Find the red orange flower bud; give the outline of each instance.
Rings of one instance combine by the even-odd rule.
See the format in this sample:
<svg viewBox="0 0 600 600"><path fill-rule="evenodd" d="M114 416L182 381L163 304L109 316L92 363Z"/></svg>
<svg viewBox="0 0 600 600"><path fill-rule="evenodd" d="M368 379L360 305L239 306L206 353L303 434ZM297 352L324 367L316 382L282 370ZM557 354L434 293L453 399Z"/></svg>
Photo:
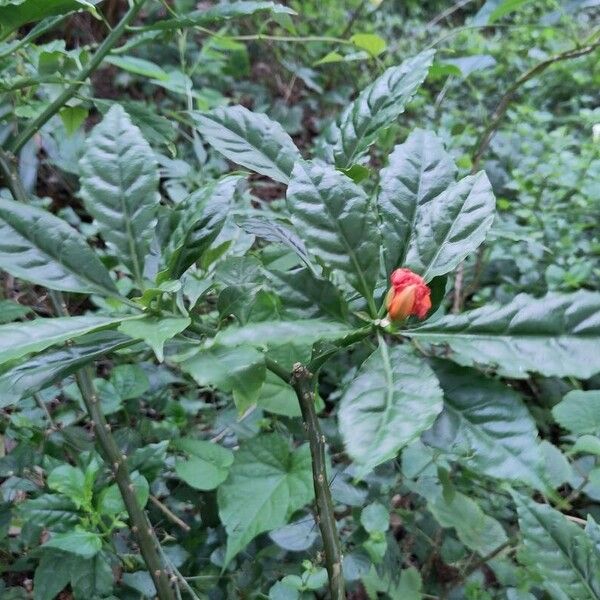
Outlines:
<svg viewBox="0 0 600 600"><path fill-rule="evenodd" d="M386 297L386 306L390 320L395 321L401 321L405 319L409 316L414 315L421 319L423 319L431 308L430 289L421 277L409 269L403 268L394 270L390 277L391 287Z"/></svg>

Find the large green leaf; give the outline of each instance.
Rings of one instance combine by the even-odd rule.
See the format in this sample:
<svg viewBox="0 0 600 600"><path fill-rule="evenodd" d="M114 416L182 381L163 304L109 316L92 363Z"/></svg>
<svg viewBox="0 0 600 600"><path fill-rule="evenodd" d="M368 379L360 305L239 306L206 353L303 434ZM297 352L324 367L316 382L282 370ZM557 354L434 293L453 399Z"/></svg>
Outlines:
<svg viewBox="0 0 600 600"><path fill-rule="evenodd" d="M597 350L600 344L600 294L581 290L572 294L550 293L539 299L521 293L505 306L490 305L458 315L449 315L404 333L420 342L445 345L451 350L447 357L463 365L488 365L496 368L501 375L516 378L526 378L528 372L537 372L549 376L573 376L585 379L600 371L600 354Z"/></svg>
<svg viewBox="0 0 600 600"><path fill-rule="evenodd" d="M79 233L61 219L41 209L0 198L0 268L16 277L56 290L84 293L99 293L105 295L118 295L118 291L109 274L97 256Z"/></svg>
<svg viewBox="0 0 600 600"><path fill-rule="evenodd" d="M371 299L379 269L379 233L373 209L365 192L350 179L330 166L315 162L298 161L294 167L287 193L287 204L294 225L312 253L324 264L343 272L353 286L367 299Z"/></svg>
<svg viewBox="0 0 600 600"><path fill-rule="evenodd" d="M416 233L415 228L420 209L433 201L455 181L456 166L438 138L431 132L418 129L411 133L404 144L397 145L389 157L389 165L380 171L380 186L377 198L378 207L382 223L382 241L385 252L386 272L390 272L397 267L404 265L411 241L414 246Z"/></svg>
<svg viewBox="0 0 600 600"><path fill-rule="evenodd" d="M379 194L377 200L382 221L382 236L385 253L385 264L388 272L399 266L405 266L422 275L428 281L437 276L447 273L482 243L492 222L495 208L495 199L486 175L482 172L454 183L455 165L438 138L432 133L416 129L409 137L405 143L396 147L390 158L389 166L382 170Z"/></svg>
<svg viewBox="0 0 600 600"><path fill-rule="evenodd" d="M200 386L213 386L222 391L233 393L234 400L239 411L243 413L258 400L266 375L264 355L250 345L239 345L235 347L216 347L204 350L182 363L181 368L190 374Z"/></svg>
<svg viewBox="0 0 600 600"><path fill-rule="evenodd" d="M97 554L101 549L102 545L102 536L98 533L84 530L78 527L74 529L64 533L53 534L49 541L45 542L44 547L49 548L54 548L80 556L84 558L91 558Z"/></svg>
<svg viewBox="0 0 600 600"><path fill-rule="evenodd" d="M465 467L492 477L526 482L544 491L547 487L540 476L543 466L543 458L539 444L538 433L535 423L518 394L498 381L492 380L470 369L455 366L445 361L437 361L433 366L444 393L444 408L431 430L425 434L424 441L429 445L459 456Z"/></svg>
<svg viewBox="0 0 600 600"><path fill-rule="evenodd" d="M142 339L152 348L157 358L161 363L164 359L164 347L165 343L183 331L190 325L191 321L190 317L148 316L142 319L125 320L119 327L119 331L135 339Z"/></svg>
<svg viewBox="0 0 600 600"><path fill-rule="evenodd" d="M30 314L33 311L30 307L23 305L11 300L0 300L0 324L9 323L17 320Z"/></svg>
<svg viewBox="0 0 600 600"><path fill-rule="evenodd" d="M70 582L71 574L72 561L70 560L72 555L59 551L46 551L42 555L34 576L34 600L54 600L57 596L66 586Z"/></svg>
<svg viewBox="0 0 600 600"><path fill-rule="evenodd" d="M569 521L559 512L547 505L539 504L524 496L513 493L517 507L520 529L522 533L526 552L526 562L528 567L540 576L545 585L556 586L565 597L580 600L600 600L600 555L591 539L575 524Z"/></svg>
<svg viewBox="0 0 600 600"><path fill-rule="evenodd" d="M290 137L280 124L261 113L254 113L242 106L232 106L230 107L220 107L210 112L193 114L199 131L209 144L230 160L277 181L287 183L296 160L300 159L300 154Z"/></svg>
<svg viewBox="0 0 600 600"><path fill-rule="evenodd" d="M141 288L143 279L144 263L156 222L156 214L160 197L158 190L158 166L151 148L123 108L115 103L88 138L84 154L80 162L81 188L80 193L89 214L93 216L105 241L111 246L119 259L130 271Z"/></svg>
<svg viewBox="0 0 600 600"><path fill-rule="evenodd" d="M81 516L77 511L76 507L70 499L64 496L57 494L41 494L43 495L25 501L19 505L18 510L21 517L30 526L52 530L61 530L72 527L79 522Z"/></svg>
<svg viewBox="0 0 600 600"><path fill-rule="evenodd" d="M452 498L447 500L441 491L432 497L428 498L428 507L437 521L444 527L451 527L455 529L458 538L470 549L480 554L485 555L492 552L507 540L507 536L499 522L491 516L485 514L480 506L476 501L461 493L455 491Z"/></svg>
<svg viewBox="0 0 600 600"><path fill-rule="evenodd" d="M587 434L600 434L600 390L591 390L587 391L577 390L573 390L565 395L564 399L552 408L552 413L556 421L563 427L573 433L578 435Z"/></svg>
<svg viewBox="0 0 600 600"><path fill-rule="evenodd" d="M218 345L227 346L238 346L246 344L259 347L280 346L290 343L298 345L309 344L322 340L334 340L343 338L354 330L342 323L320 319L300 319L298 320L287 320L251 323L240 327L234 326L228 327L217 334L215 341Z"/></svg>
<svg viewBox="0 0 600 600"><path fill-rule="evenodd" d="M338 415L340 431L343 437L347 453L359 467L360 476L367 474L377 465L396 456L400 449L415 439L424 431L430 427L442 409L442 392L434 373L424 361L409 351L406 346L399 345L390 349L381 339L379 347L365 362L342 396Z"/></svg>
<svg viewBox="0 0 600 600"><path fill-rule="evenodd" d="M113 326L131 317L110 317L90 315L84 316L37 319L29 321L0 326L0 365L9 361L18 359L28 354L42 351L53 345L59 344L97 330Z"/></svg>
<svg viewBox="0 0 600 600"><path fill-rule="evenodd" d="M68 348L51 350L33 357L15 366L9 368L0 374L0 408L16 403L22 398L30 395L66 377L74 372L79 368L112 351L132 345L136 342L116 332L99 332L86 337L81 343Z"/></svg>
<svg viewBox="0 0 600 600"><path fill-rule="evenodd" d="M92 7L99 0L22 0L17 2L0 3L0 30L3 33L16 30L23 25L55 15L62 15L74 11Z"/></svg>
<svg viewBox="0 0 600 600"><path fill-rule="evenodd" d="M189 438L183 438L172 442L176 448L189 456L184 460L178 460L175 464L175 470L180 478L193 488L205 491L216 489L227 477L234 458L232 451L217 444L208 441Z"/></svg>
<svg viewBox="0 0 600 600"><path fill-rule="evenodd" d="M292 513L306 505L313 497L313 491L310 453L307 444L292 450L288 441L276 433L254 438L241 445L236 455L227 480L218 488L219 515L228 535L225 565L254 538L261 533L286 525Z"/></svg>
<svg viewBox="0 0 600 600"><path fill-rule="evenodd" d="M401 65L389 68L378 78L361 92L357 98L342 112L336 124L332 125L326 135L327 142L331 147L334 161L337 167L347 169L357 162L367 151L381 129L394 123L425 79L433 60L434 51L428 50L404 61Z"/></svg>
<svg viewBox="0 0 600 600"><path fill-rule="evenodd" d="M230 212L236 189L241 178L237 176L228 176L206 187L191 195L183 204L174 216L178 218L178 222L171 236L165 252L169 275L172 279L177 279L193 264L200 259L205 251L216 238L222 229L226 218Z"/></svg>

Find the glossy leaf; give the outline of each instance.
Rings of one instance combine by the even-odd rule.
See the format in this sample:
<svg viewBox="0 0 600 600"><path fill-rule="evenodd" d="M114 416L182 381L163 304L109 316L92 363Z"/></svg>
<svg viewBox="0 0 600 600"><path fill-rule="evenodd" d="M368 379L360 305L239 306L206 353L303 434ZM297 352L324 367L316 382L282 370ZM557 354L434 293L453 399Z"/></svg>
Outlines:
<svg viewBox="0 0 600 600"><path fill-rule="evenodd" d="M81 195L87 211L97 222L101 235L117 256L130 271L140 287L143 280L144 264L156 222L156 214L160 196L158 192L158 166L152 150L137 127L133 125L129 116L120 105L114 104L88 137L84 154L80 162Z"/></svg>
<svg viewBox="0 0 600 600"><path fill-rule="evenodd" d="M565 598L575 598L583 600L598 600L600 596L600 554L591 539L575 524L569 521L559 512L547 505L539 504L524 496L514 493L513 497L517 507L519 522L527 557L527 566L539 575L544 583L554 585L563 593Z"/></svg>
<svg viewBox="0 0 600 600"><path fill-rule="evenodd" d="M582 290L572 294L550 293L539 299L521 293L505 306L490 305L458 315L449 315L405 333L419 342L445 345L451 350L447 357L463 365L486 365L496 368L500 375L516 378L526 378L528 372L538 372L547 376L573 376L585 379L600 371L600 355L597 351L600 340L600 294Z"/></svg>
<svg viewBox="0 0 600 600"><path fill-rule="evenodd" d="M188 198L174 216L178 222L171 236L165 252L169 278L178 279L192 265L199 260L219 234L231 209L237 186L241 178L237 176L230 176L222 179L197 191Z"/></svg>
<svg viewBox="0 0 600 600"><path fill-rule="evenodd" d="M535 423L518 394L500 382L488 378L470 369L457 367L447 362L437 361L433 366L444 393L444 409L431 429L424 435L424 441L429 445L459 456L465 467L491 477L526 482L545 492L546 486L540 476L543 466L543 458L539 444L538 433Z"/></svg>
<svg viewBox="0 0 600 600"><path fill-rule="evenodd" d="M61 533L53 534L49 541L43 545L47 548L53 548L65 551L86 558L91 558L97 554L101 549L102 545L102 539L99 533L84 530L79 527L65 533Z"/></svg>
<svg viewBox="0 0 600 600"><path fill-rule="evenodd" d="M190 325L191 321L190 317L171 317L165 316L157 317L149 316L142 319L124 321L119 327L119 331L135 339L142 339L152 348L159 362L164 361L164 347L165 343L183 331Z"/></svg>
<svg viewBox="0 0 600 600"><path fill-rule="evenodd" d="M95 293L117 296L118 292L106 269L82 236L63 220L41 209L0 198L0 268L14 276L54 290L84 293Z"/></svg>
<svg viewBox="0 0 600 600"><path fill-rule="evenodd" d="M310 453L307 444L292 450L287 440L276 433L251 439L243 444L237 452L227 480L218 488L219 515L228 535L225 565L259 534L285 525L294 511L298 510L312 500L313 494Z"/></svg>
<svg viewBox="0 0 600 600"><path fill-rule="evenodd" d="M23 357L28 354L39 352L53 345L57 345L94 331L119 324L125 317L109 317L91 315L85 316L50 318L40 319L0 326L0 364Z"/></svg>
<svg viewBox="0 0 600 600"><path fill-rule="evenodd" d="M132 340L115 332L92 334L79 344L68 348L48 351L9 368L0 374L0 408L8 406L17 402L22 398L30 395L66 377L74 372L79 368L110 352L133 344Z"/></svg>
<svg viewBox="0 0 600 600"><path fill-rule="evenodd" d="M62 15L85 8L85 4L77 0L23 0L19 2L9 2L7 6L0 5L0 30L4 34L17 29L23 25L55 15Z"/></svg>
<svg viewBox="0 0 600 600"><path fill-rule="evenodd" d="M76 525L80 520L80 516L73 502L67 497L57 494L43 494L35 498L29 499L19 505L19 514L31 526L53 530L61 530Z"/></svg>
<svg viewBox="0 0 600 600"><path fill-rule="evenodd" d="M390 348L382 342L377 350L366 360L342 396L338 413L339 425L347 453L357 465L361 478L379 464L395 457L401 448L408 444L431 426L442 409L442 392L434 373L425 362L401 345Z"/></svg>
<svg viewBox="0 0 600 600"><path fill-rule="evenodd" d="M396 121L425 79L433 60L434 52L427 50L410 59L405 60L401 65L389 68L378 78L361 92L357 98L342 112L336 124L332 126L327 134L327 141L331 145L334 161L338 168L347 169L361 159L375 139L380 130Z"/></svg>
<svg viewBox="0 0 600 600"><path fill-rule="evenodd" d="M552 413L556 421L563 427L573 433L578 435L587 434L600 434L600 390L591 390L587 391L577 390L573 390L565 395L562 401L553 407Z"/></svg>
<svg viewBox="0 0 600 600"><path fill-rule="evenodd" d="M209 144L231 161L283 183L287 183L296 160L300 159L300 154L290 137L280 124L261 113L254 113L242 106L219 107L211 112L193 114L198 130Z"/></svg>
<svg viewBox="0 0 600 600"><path fill-rule="evenodd" d="M375 217L366 193L349 178L329 166L316 162L299 161L294 168L287 192L287 204L294 226L306 243L308 248L320 262L345 274L352 286L367 299L371 299L379 268L379 234Z"/></svg>
<svg viewBox="0 0 600 600"><path fill-rule="evenodd" d="M175 464L175 470L180 478L193 488L204 491L216 489L227 477L234 458L232 451L217 444L208 441L188 438L173 441L176 448L189 456L186 460L178 460Z"/></svg>
<svg viewBox="0 0 600 600"><path fill-rule="evenodd" d="M396 146L389 157L389 165L380 172L380 186L377 198L377 202L382 224L382 241L385 253L386 272L389 273L397 267L404 266L410 243L415 245L416 225L421 210L441 195L455 181L456 166L438 138L431 132L418 129L410 134L405 143Z"/></svg>

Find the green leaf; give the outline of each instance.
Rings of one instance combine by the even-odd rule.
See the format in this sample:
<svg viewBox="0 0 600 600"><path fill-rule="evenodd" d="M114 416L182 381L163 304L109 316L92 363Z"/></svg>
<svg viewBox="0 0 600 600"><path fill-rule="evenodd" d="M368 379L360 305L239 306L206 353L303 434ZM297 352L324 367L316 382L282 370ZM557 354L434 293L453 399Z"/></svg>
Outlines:
<svg viewBox="0 0 600 600"><path fill-rule="evenodd" d="M185 460L178 460L175 464L175 470L180 478L193 488L204 491L216 489L227 477L234 458L233 453L228 449L211 442L189 438L184 438L173 441L174 447L190 456Z"/></svg>
<svg viewBox="0 0 600 600"><path fill-rule="evenodd" d="M44 494L36 498L24 501L19 507L19 514L31 526L53 530L62 529L76 525L80 520L80 516L73 502L67 497L57 494Z"/></svg>
<svg viewBox="0 0 600 600"><path fill-rule="evenodd" d="M165 251L165 260L168 270L168 276L177 280L189 267L199 260L219 234L231 209L237 187L242 177L236 176L228 176L197 191L188 198L173 216L179 220L170 238L169 243Z"/></svg>
<svg viewBox="0 0 600 600"><path fill-rule="evenodd" d="M105 316L84 316L36 319L31 321L0 326L0 364L20 358L26 355L44 350L52 345L56 345L89 333L118 324L128 317L106 317Z"/></svg>
<svg viewBox="0 0 600 600"><path fill-rule="evenodd" d="M507 536L499 522L495 519L485 514L477 502L462 493L456 492L453 497L451 502L447 502L441 491L437 496L428 500L428 508L442 527L454 528L459 539L467 547L483 556L490 553L507 541Z"/></svg>
<svg viewBox="0 0 600 600"><path fill-rule="evenodd" d="M128 72L143 76L149 78L160 80L168 79L168 74L158 65L150 61L133 56L121 55L110 55L104 58L104 62L108 63Z"/></svg>
<svg viewBox="0 0 600 600"><path fill-rule="evenodd" d="M257 404L262 409L272 413L289 417L300 417L301 413L296 394L291 386L276 375L267 370L265 381L262 387Z"/></svg>
<svg viewBox="0 0 600 600"><path fill-rule="evenodd" d="M446 361L436 361L433 366L444 393L444 408L431 430L425 434L424 441L429 445L447 452L459 455L464 466L485 475L502 479L524 481L544 492L547 486L540 477L543 467L543 458L540 448L536 425L518 394L501 383L490 379L470 369L457 367Z"/></svg>
<svg viewBox="0 0 600 600"><path fill-rule="evenodd" d="M53 534L51 538L42 546L48 548L54 548L80 556L84 558L91 558L97 554L102 548L102 539L100 534L84 530L79 528L76 528L71 531L64 533Z"/></svg>
<svg viewBox="0 0 600 600"><path fill-rule="evenodd" d="M504 0L496 7L490 15L488 19L488 24L492 24L506 15L513 12L519 8L523 5L531 1L532 0Z"/></svg>
<svg viewBox="0 0 600 600"><path fill-rule="evenodd" d="M102 514L114 517L126 512L126 508L117 484L114 484L104 489L100 495L98 501L98 511ZM137 472L131 473L131 480L138 503L143 509L148 501L150 492L148 482L145 477Z"/></svg>
<svg viewBox="0 0 600 600"><path fill-rule="evenodd" d="M93 334L79 344L68 348L48 351L43 354L38 355L4 371L0 376L0 408L8 406L17 402L22 398L32 394L64 378L83 366L110 352L134 344L131 340L115 332Z"/></svg>
<svg viewBox="0 0 600 600"><path fill-rule="evenodd" d="M306 505L313 497L310 451L306 444L291 451L289 441L277 434L270 434L254 438L244 443L237 452L227 480L218 488L219 515L228 535L225 566L254 538L261 533L275 529L287 523L292 513Z"/></svg>
<svg viewBox="0 0 600 600"><path fill-rule="evenodd" d="M152 150L137 127L133 125L128 115L121 106L115 104L88 137L84 154L80 162L81 186L80 193L88 213L93 216L104 239L135 278L138 285L142 288L144 264L156 223L156 214L160 196L158 192L158 166Z"/></svg>
<svg viewBox="0 0 600 600"><path fill-rule="evenodd" d="M33 311L30 307L22 305L12 300L0 300L0 324L12 322L22 318L30 314Z"/></svg>
<svg viewBox="0 0 600 600"><path fill-rule="evenodd" d="M117 296L118 291L109 274L99 259L80 234L61 219L41 209L0 198L0 268L14 276L54 290Z"/></svg>
<svg viewBox="0 0 600 600"><path fill-rule="evenodd" d="M342 323L320 319L302 319L298 320L287 320L251 323L240 327L231 326L219 332L215 338L215 344L232 347L246 344L259 347L282 346L292 342L297 345L306 345L322 340L336 340L344 337L354 331L349 326Z"/></svg>
<svg viewBox="0 0 600 600"><path fill-rule="evenodd" d="M585 380L600 370L600 355L597 351L600 341L600 294L583 290L570 294L550 293L538 299L522 293L505 306L490 305L458 315L449 315L404 333L422 343L443 344L450 348L449 358L463 365L488 365L496 368L500 375L516 378L526 378L528 372L538 372L547 376L574 376Z"/></svg>
<svg viewBox="0 0 600 600"><path fill-rule="evenodd" d="M583 435L578 438L573 446L570 451L571 454L580 453L592 454L600 457L600 438L596 436L592 435Z"/></svg>
<svg viewBox="0 0 600 600"><path fill-rule="evenodd" d="M93 558L85 560L80 559L77 565L77 568L72 570L71 583L75 596L76 600L87 600L91 598L103 598L109 596L113 588L114 578L110 562L108 561L103 552L99 552Z"/></svg>
<svg viewBox="0 0 600 600"><path fill-rule="evenodd" d="M77 0L25 0L21 2L11 2L6 6L0 5L0 29L4 34L15 30L28 23L41 20L50 16L67 14L70 12L84 8L83 4Z"/></svg>
<svg viewBox="0 0 600 600"><path fill-rule="evenodd" d="M85 121L88 115L88 109L81 106L64 106L59 113L60 116L66 131L69 136L73 135Z"/></svg>
<svg viewBox="0 0 600 600"><path fill-rule="evenodd" d="M520 494L513 493L518 512L519 522L528 559L527 566L541 577L542 581L556 586L566 597L581 600L598 600L600 596L600 555L593 542L578 526L564 518L562 514L547 505L539 504Z"/></svg>
<svg viewBox="0 0 600 600"><path fill-rule="evenodd" d="M404 346L399 345L390 349L382 340L379 347L363 364L341 398L338 416L340 430L348 454L358 466L359 477L363 477L379 464L395 457L400 449L411 442L432 425L436 417L442 409L442 393L434 373L424 361L412 353Z"/></svg>
<svg viewBox="0 0 600 600"><path fill-rule="evenodd" d="M330 145L335 163L338 168L347 169L362 158L377 136L380 130L394 123L425 79L433 60L434 52L427 50L410 59L405 60L401 65L389 68L378 78L361 92L357 98L343 111L338 120L327 133L327 140Z"/></svg>
<svg viewBox="0 0 600 600"><path fill-rule="evenodd" d="M89 500L84 472L80 469L67 464L64 464L52 470L48 476L47 484L49 488L66 496L79 508L85 505Z"/></svg>
<svg viewBox="0 0 600 600"><path fill-rule="evenodd" d="M232 392L239 412L243 413L258 400L263 383L265 379L266 371L263 354L257 350L240 342L237 348L223 348L215 347L201 352L182 363L181 368L190 374L200 386L213 386L225 392Z"/></svg>
<svg viewBox="0 0 600 600"><path fill-rule="evenodd" d="M389 165L381 171L377 202L382 224L382 239L385 255L386 272L390 273L394 269L404 265L411 244L415 255L416 249L416 223L431 213L427 207L447 189L455 181L456 164L444 149L442 142L431 132L418 129L411 133L404 144L397 145L389 157ZM430 235L430 228L425 231Z"/></svg>
<svg viewBox="0 0 600 600"><path fill-rule="evenodd" d="M600 390L580 391L582 390L573 390L565 395L562 401L553 407L552 413L556 421L563 427L573 433L578 435L587 434L600 434Z"/></svg>
<svg viewBox="0 0 600 600"><path fill-rule="evenodd" d="M231 161L283 183L287 183L296 160L300 159L300 154L290 137L280 124L261 113L254 113L242 106L232 106L230 107L220 107L208 113L193 113L198 130L209 144Z"/></svg>
<svg viewBox="0 0 600 600"><path fill-rule="evenodd" d="M379 256L379 234L375 216L366 193L349 178L331 167L317 162L299 161L294 167L287 193L287 204L294 226L314 255L324 264L344 273L353 287L372 303L372 294L378 274Z"/></svg>
<svg viewBox="0 0 600 600"><path fill-rule="evenodd" d="M350 41L358 48L366 51L373 57L375 57L382 53L387 47L387 42L379 36L375 34L367 34L359 33L351 36Z"/></svg>
<svg viewBox="0 0 600 600"><path fill-rule="evenodd" d="M122 364L114 367L111 373L110 380L118 394L123 400L136 399L145 394L150 388L148 377L145 372L138 365Z"/></svg>
<svg viewBox="0 0 600 600"><path fill-rule="evenodd" d="M54 600L57 596L66 586L70 582L72 566L72 556L61 552L53 551L47 551L43 553L34 575L34 600Z"/></svg>
<svg viewBox="0 0 600 600"><path fill-rule="evenodd" d="M158 317L148 316L143 319L131 320L123 322L119 327L119 331L135 339L142 339L152 348L159 362L163 362L164 358L164 344L175 336L183 331L190 325L191 321L190 317Z"/></svg>
<svg viewBox="0 0 600 600"><path fill-rule="evenodd" d="M444 149L440 140L432 133L416 129L409 137L405 143L396 147L390 158L390 165L382 170L380 188L377 200L382 220L382 237L385 250L386 267L388 272L399 266L405 266L420 274L428 281L435 277L449 272L482 243L493 219L495 207L495 199L486 175L482 172L454 183L455 165Z"/></svg>
<svg viewBox="0 0 600 600"><path fill-rule="evenodd" d="M364 508L361 513L360 520L361 524L367 532L371 533L376 532L386 532L390 526L389 519L390 518L389 511L386 507L379 503L372 503Z"/></svg>

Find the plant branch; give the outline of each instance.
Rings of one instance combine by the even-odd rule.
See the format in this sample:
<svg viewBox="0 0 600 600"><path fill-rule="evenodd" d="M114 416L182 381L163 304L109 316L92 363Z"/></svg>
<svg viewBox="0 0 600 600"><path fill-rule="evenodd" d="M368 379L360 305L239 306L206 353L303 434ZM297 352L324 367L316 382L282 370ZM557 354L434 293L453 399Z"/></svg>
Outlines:
<svg viewBox="0 0 600 600"><path fill-rule="evenodd" d="M122 19L104 40L88 63L76 76L74 81L51 103L36 118L31 121L19 136L15 138L8 148L16 155L22 148L39 130L47 122L75 95L83 83L100 65L106 56L115 45L128 26L136 17L147 0L139 0L134 2Z"/></svg>

